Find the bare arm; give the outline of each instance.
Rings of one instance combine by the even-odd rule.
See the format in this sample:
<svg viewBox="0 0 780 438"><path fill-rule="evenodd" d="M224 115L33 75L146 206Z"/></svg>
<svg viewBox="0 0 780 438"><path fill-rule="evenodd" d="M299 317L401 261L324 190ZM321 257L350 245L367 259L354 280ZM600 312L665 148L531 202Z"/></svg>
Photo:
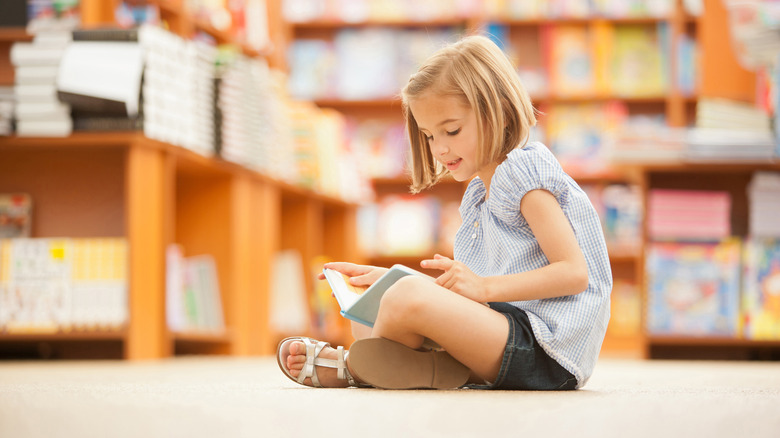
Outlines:
<svg viewBox="0 0 780 438"><path fill-rule="evenodd" d="M531 271L509 275L482 278L473 273L463 264L438 255L434 259L423 261L421 265L426 268L440 269L445 272L437 279L437 283L458 293L480 302L500 302L542 299L578 294L587 288L588 281L587 264L584 256L578 244L572 228L554 196L545 190L533 190L525 195L521 203L521 211L549 262L547 266Z"/></svg>

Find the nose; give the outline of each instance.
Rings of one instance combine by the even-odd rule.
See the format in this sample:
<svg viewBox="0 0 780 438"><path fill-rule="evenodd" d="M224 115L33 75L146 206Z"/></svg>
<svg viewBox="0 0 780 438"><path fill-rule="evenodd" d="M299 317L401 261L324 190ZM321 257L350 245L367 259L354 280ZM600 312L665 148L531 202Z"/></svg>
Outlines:
<svg viewBox="0 0 780 438"><path fill-rule="evenodd" d="M443 156L450 151L445 141L438 140L436 141L430 141L429 143L431 151L434 156Z"/></svg>

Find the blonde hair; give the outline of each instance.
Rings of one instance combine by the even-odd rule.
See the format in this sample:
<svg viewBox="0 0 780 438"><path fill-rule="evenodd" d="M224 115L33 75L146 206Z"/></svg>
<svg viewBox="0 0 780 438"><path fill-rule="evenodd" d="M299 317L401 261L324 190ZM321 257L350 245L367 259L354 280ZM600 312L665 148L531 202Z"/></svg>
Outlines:
<svg viewBox="0 0 780 438"><path fill-rule="evenodd" d="M462 99L463 104L473 109L477 116L477 134L483 143L478 148L477 159L481 165L503 161L511 150L526 143L532 126L536 125L536 114L527 92L520 81L514 67L500 48L488 38L481 36L468 36L437 51L411 77L402 91L402 107L411 148L411 192L417 193L436 184L447 172L446 168L435 160L428 146L426 136L419 129L409 107L409 101L414 99L429 91L442 96L454 96Z"/></svg>

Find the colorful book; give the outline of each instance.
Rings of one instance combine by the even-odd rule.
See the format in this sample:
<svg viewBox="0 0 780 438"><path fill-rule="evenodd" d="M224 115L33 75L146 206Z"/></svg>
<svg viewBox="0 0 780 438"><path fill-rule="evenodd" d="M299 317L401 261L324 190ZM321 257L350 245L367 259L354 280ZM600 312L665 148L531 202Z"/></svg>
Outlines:
<svg viewBox="0 0 780 438"><path fill-rule="evenodd" d="M648 301L647 329L650 334L696 336L735 336L739 333L740 263L741 242L733 237L718 243L679 243L675 242L653 243L649 245L646 261Z"/></svg>
<svg viewBox="0 0 780 438"><path fill-rule="evenodd" d="M651 96L660 96L664 94L667 88L662 55L658 40L659 30L645 26L619 26L614 29L614 34L611 76L611 85L613 94L624 97Z"/></svg>
<svg viewBox="0 0 780 438"><path fill-rule="evenodd" d="M731 198L729 193L724 191L677 190L667 189L654 189L649 192L648 201L648 214L647 219L649 236L656 240L716 241L720 240L729 236L731 232Z"/></svg>
<svg viewBox="0 0 780 438"><path fill-rule="evenodd" d="M744 330L744 336L749 339L768 340L780 340L780 238L751 238L745 242L743 254L743 288L742 299Z"/></svg>
<svg viewBox="0 0 780 438"><path fill-rule="evenodd" d="M551 88L557 94L561 96L577 96L592 95L596 84L596 78L594 72L594 61L590 35L588 27L573 25L562 25L547 29L548 34L546 38L549 43Z"/></svg>
<svg viewBox="0 0 780 438"><path fill-rule="evenodd" d="M29 237L31 228L32 218L32 202L31 197L27 194L18 193L14 194L0 194L0 238L10 238Z"/></svg>

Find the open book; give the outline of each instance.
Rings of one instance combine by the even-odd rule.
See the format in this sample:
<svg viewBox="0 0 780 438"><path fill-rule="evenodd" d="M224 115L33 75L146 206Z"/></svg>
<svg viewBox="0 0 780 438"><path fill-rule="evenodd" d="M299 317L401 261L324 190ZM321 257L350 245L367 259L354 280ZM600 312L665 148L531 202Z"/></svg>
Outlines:
<svg viewBox="0 0 780 438"><path fill-rule="evenodd" d="M408 275L418 275L433 281L433 277L427 275L405 266L397 264L392 267L370 287L359 287L349 284L349 277L337 271L330 269L323 270L325 276L341 309L341 315L349 319L373 328L378 311L381 298L386 290L399 279Z"/></svg>

